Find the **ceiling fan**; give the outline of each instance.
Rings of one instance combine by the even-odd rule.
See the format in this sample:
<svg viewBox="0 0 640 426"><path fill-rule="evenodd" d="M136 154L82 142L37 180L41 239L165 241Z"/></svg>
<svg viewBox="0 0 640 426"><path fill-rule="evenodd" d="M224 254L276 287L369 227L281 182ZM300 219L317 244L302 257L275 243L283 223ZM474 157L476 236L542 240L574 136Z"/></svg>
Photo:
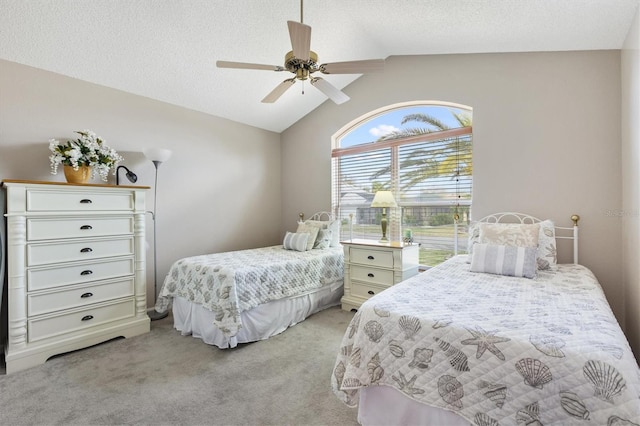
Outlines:
<svg viewBox="0 0 640 426"><path fill-rule="evenodd" d="M310 50L311 27L303 23L303 0L300 1L300 22L287 21L293 51L286 53L283 66L238 62L223 61L219 60L216 63L217 67L223 68L269 70L278 72L289 71L295 76L285 80L281 83L262 100L263 103L272 103L279 99L297 80L303 81L307 80L337 104L342 104L350 99L347 95L324 79L311 75L317 72L324 74L357 74L380 71L384 69L384 59L363 60L318 64L318 56L315 52Z"/></svg>

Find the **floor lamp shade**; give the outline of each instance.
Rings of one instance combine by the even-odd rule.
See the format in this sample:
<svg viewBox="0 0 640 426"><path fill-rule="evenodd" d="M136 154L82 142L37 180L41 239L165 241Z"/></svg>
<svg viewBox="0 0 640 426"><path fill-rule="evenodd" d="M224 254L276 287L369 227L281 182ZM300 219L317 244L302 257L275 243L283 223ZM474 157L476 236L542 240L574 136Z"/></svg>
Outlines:
<svg viewBox="0 0 640 426"><path fill-rule="evenodd" d="M371 207L376 208L382 208L382 217L381 221L382 235L381 242L387 242L388 238L386 237L387 223L386 212L386 208L390 207L394 208L398 206L395 200L391 191L377 191L372 202Z"/></svg>
<svg viewBox="0 0 640 426"><path fill-rule="evenodd" d="M157 162L161 163L169 160L172 154L172 151L167 149L152 147L153 148L148 148L144 150L144 154L147 159L153 162Z"/></svg>
<svg viewBox="0 0 640 426"><path fill-rule="evenodd" d="M157 226L157 198L158 176L158 171L159 165L169 160L173 152L167 149L153 147L155 148L149 148L144 150L144 154L147 159L153 162L155 169L154 201L154 207L152 215L153 221L153 225L154 271L154 307L156 301L158 292L157 271L157 232L156 234ZM169 312L161 313L154 310L150 315L151 320L156 320L161 319L167 316Z"/></svg>

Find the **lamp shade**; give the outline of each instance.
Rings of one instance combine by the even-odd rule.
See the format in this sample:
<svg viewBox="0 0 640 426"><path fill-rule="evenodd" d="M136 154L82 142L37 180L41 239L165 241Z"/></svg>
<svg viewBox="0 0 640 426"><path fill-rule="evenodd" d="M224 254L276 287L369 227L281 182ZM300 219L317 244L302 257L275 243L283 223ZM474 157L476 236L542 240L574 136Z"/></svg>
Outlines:
<svg viewBox="0 0 640 426"><path fill-rule="evenodd" d="M172 155L172 151L167 149L152 147L153 148L148 148L144 150L144 154L147 159L153 162L161 162L159 163L165 162L170 159L171 155Z"/></svg>
<svg viewBox="0 0 640 426"><path fill-rule="evenodd" d="M397 204L395 200L391 191L377 191L373 200L370 207L397 207Z"/></svg>

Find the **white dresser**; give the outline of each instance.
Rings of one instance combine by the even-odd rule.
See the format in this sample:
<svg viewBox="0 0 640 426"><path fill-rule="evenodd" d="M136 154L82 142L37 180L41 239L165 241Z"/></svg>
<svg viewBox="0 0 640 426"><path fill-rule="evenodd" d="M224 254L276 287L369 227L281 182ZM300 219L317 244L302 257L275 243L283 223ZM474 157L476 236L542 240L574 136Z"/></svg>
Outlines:
<svg viewBox="0 0 640 426"><path fill-rule="evenodd" d="M3 180L6 193L8 308L8 333L5 349L6 370L8 374L43 363L51 356L96 344L119 336L130 337L150 331L150 321L146 311L145 247L145 194L147 187L142 187Z"/></svg>
<svg viewBox="0 0 640 426"><path fill-rule="evenodd" d="M382 243L372 240L363 240L354 239L341 242L344 250L344 295L341 300L343 310L351 311L359 308L361 304L374 295L397 283L417 274L419 265L419 245L407 245L403 243Z"/></svg>

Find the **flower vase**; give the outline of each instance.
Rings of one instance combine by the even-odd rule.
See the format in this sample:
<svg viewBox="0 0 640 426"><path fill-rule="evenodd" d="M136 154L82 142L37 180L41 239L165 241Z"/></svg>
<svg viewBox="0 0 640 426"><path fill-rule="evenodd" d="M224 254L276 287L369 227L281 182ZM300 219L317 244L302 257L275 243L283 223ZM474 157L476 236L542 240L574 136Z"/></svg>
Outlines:
<svg viewBox="0 0 640 426"><path fill-rule="evenodd" d="M88 166L79 166L78 170L74 170L73 166L64 165L64 174L67 182L70 183L80 184L87 183L91 175L91 168Z"/></svg>

